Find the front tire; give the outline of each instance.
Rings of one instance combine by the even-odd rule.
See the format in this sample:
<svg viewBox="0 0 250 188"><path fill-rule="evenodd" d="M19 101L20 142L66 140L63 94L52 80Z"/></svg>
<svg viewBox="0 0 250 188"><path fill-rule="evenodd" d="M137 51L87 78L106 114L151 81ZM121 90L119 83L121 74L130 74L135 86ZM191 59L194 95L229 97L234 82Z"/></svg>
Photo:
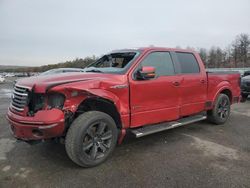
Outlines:
<svg viewBox="0 0 250 188"><path fill-rule="evenodd" d="M229 118L230 112L230 100L228 96L224 94L220 94L217 98L213 109L208 111L207 113L208 119L211 122L217 125L224 124L227 120Z"/></svg>
<svg viewBox="0 0 250 188"><path fill-rule="evenodd" d="M92 167L100 164L106 160L110 155L113 151L116 145L117 141L118 133L116 125L112 117L102 112L96 111L90 111L84 113L77 118L72 124L69 129L67 133L65 143L66 151L70 159L74 162L80 166L85 167Z"/></svg>

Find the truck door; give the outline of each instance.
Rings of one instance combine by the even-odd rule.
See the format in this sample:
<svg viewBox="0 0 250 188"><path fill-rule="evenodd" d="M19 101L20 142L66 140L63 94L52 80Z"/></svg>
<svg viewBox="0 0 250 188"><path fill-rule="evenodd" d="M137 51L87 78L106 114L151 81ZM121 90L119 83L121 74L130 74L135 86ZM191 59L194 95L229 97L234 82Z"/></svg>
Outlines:
<svg viewBox="0 0 250 188"><path fill-rule="evenodd" d="M179 86L180 94L181 105L180 110L180 116L184 116L189 115L203 111L205 107L205 103L207 98L207 78L206 74L205 69L202 63L199 64L196 58L193 53L179 52L175 52L176 55L180 70L179 70L181 78L181 81Z"/></svg>
<svg viewBox="0 0 250 188"><path fill-rule="evenodd" d="M176 83L180 82L180 78L175 74L175 71L171 56L169 52L158 51L148 53L137 66L129 77L130 85L130 97L131 119L131 127L135 127L144 125L153 124L166 121L174 120L179 118L179 110L180 106L178 86L177 87ZM136 73L143 67L154 67L155 69L156 77L152 79L146 80L137 79Z"/></svg>

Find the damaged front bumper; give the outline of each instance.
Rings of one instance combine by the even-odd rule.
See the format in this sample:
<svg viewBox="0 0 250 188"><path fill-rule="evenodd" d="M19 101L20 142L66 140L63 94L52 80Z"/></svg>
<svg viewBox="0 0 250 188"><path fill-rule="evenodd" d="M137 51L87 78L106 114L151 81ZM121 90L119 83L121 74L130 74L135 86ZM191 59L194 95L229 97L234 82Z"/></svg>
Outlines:
<svg viewBox="0 0 250 188"><path fill-rule="evenodd" d="M44 110L38 111L35 115L31 117L27 116L21 116L15 113L9 107L6 117L8 120L10 124L11 129L15 137L18 139L26 141L39 140L44 140L48 139L62 136L64 132L65 124L64 112L58 109Z"/></svg>

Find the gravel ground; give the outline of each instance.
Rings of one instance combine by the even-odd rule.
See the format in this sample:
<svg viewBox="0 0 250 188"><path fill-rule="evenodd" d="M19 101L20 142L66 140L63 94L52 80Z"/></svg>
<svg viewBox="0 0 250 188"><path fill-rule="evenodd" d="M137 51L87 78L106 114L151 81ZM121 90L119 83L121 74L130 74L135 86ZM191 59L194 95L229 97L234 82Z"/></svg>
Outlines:
<svg viewBox="0 0 250 188"><path fill-rule="evenodd" d="M51 142L47 142L31 146L23 142L18 142L12 137L5 115L9 104L11 92L12 83L9 79L6 83L0 85L0 187L30 187L34 188L45 187L192 187L250 187L250 100L242 104L237 104L233 106L231 116L229 120L225 125L219 126L215 126L210 124L205 121L185 126L137 139L127 138L124 143L118 146L111 157L103 164L94 168L86 169L78 167L68 158L63 145Z"/></svg>

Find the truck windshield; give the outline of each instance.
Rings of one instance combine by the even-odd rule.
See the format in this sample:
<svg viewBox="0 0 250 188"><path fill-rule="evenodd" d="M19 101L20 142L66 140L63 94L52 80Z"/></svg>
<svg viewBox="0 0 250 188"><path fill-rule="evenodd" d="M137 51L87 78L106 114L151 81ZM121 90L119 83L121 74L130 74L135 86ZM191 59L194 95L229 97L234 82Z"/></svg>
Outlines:
<svg viewBox="0 0 250 188"><path fill-rule="evenodd" d="M125 73L135 59L138 57L139 53L139 52L135 51L137 52L117 52L108 54L103 56L95 62L91 64L86 68L82 71L89 72L110 73L117 74L121 74Z"/></svg>

